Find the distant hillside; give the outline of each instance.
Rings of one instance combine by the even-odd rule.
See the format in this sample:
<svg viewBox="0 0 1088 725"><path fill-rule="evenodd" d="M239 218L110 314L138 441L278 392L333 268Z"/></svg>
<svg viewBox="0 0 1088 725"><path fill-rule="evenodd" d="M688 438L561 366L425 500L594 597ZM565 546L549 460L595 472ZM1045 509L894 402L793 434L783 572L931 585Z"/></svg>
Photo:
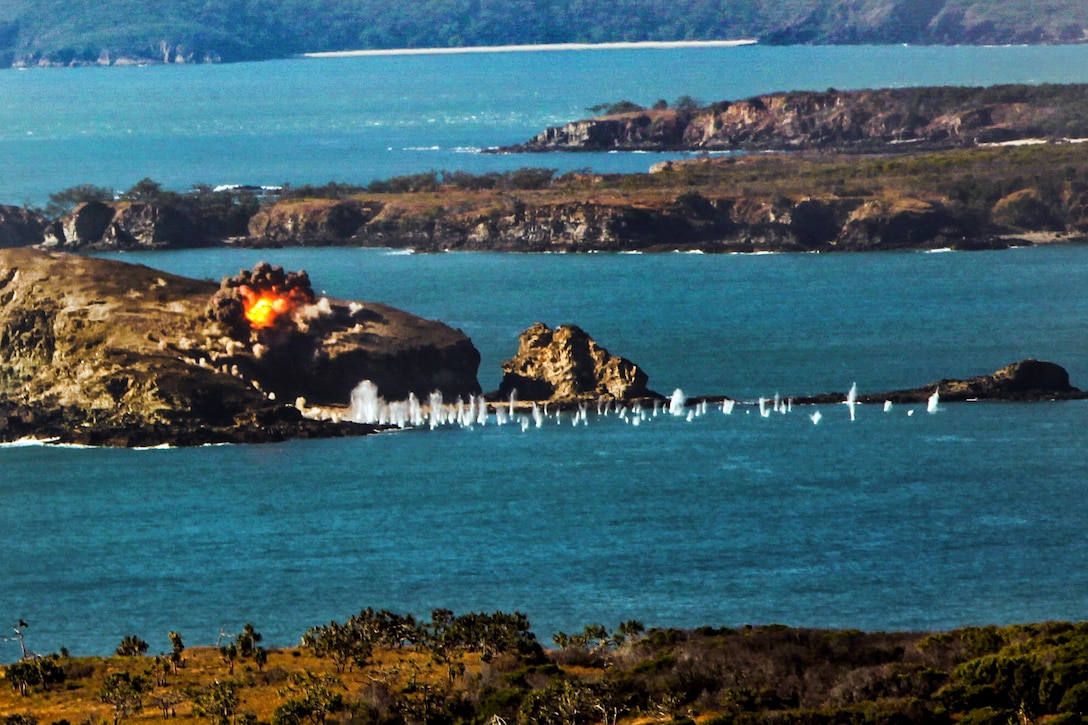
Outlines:
<svg viewBox="0 0 1088 725"><path fill-rule="evenodd" d="M99 0L90 13L89 4L55 0L0 0L0 66L107 64L122 62L193 62L268 59L310 51L475 46L542 43L757 38L766 43L1068 43L1088 40L1088 4L1078 0L671 0L631 0L568 2L561 0L426 0L413 3L391 3L386 0L183 0Z"/></svg>

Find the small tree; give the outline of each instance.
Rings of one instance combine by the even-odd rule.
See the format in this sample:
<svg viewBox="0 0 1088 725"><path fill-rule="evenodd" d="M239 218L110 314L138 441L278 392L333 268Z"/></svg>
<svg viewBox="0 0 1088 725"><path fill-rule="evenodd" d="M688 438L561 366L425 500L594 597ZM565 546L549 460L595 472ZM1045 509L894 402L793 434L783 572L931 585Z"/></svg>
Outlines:
<svg viewBox="0 0 1088 725"><path fill-rule="evenodd" d="M605 116L644 111L644 107L629 100L624 99L620 101L612 103L603 103L588 107L586 110L592 114Z"/></svg>
<svg viewBox="0 0 1088 725"><path fill-rule="evenodd" d="M228 667L229 675L234 673L235 662L238 656L238 646L234 643L230 643L230 644L219 647L219 652L221 659Z"/></svg>
<svg viewBox="0 0 1088 725"><path fill-rule="evenodd" d="M191 699L193 703L193 713L199 717L204 717L216 725L230 725L232 718L236 715L241 701L237 691L238 687L236 683L216 681L212 686L191 693Z"/></svg>
<svg viewBox="0 0 1088 725"><path fill-rule="evenodd" d="M643 622L632 619L621 623L613 636L614 643L619 646L627 642L633 643L640 639L645 630L645 626Z"/></svg>
<svg viewBox="0 0 1088 725"><path fill-rule="evenodd" d="M47 217L55 219L63 216L81 204L89 202L108 202L114 200L114 189L86 184L67 188L49 195L49 202L43 211Z"/></svg>
<svg viewBox="0 0 1088 725"><path fill-rule="evenodd" d="M316 657L331 659L337 672L343 673L346 667L350 672L352 666L364 666L371 655L373 648L370 641L360 629L349 624L341 624L333 621L328 625L318 626L307 631L302 640L302 645L312 650Z"/></svg>
<svg viewBox="0 0 1088 725"><path fill-rule="evenodd" d="M147 642L134 635L126 635L116 649L117 656L140 656L147 652L149 646Z"/></svg>
<svg viewBox="0 0 1088 725"><path fill-rule="evenodd" d="M168 636L172 649L170 656L170 661L172 665L174 674L177 674L177 670L183 665L183 653L185 649L184 643L180 634L175 631L171 631Z"/></svg>
<svg viewBox="0 0 1088 725"><path fill-rule="evenodd" d="M163 719L167 719L171 717L176 717L176 709L177 705L185 701L185 696L178 692L168 690L161 694L153 696L149 698L152 705L157 709L161 711Z"/></svg>
<svg viewBox="0 0 1088 725"><path fill-rule="evenodd" d="M258 669L258 672L263 672L268 660L268 652L262 647L257 647L253 655L253 659Z"/></svg>
<svg viewBox="0 0 1088 725"><path fill-rule="evenodd" d="M703 103L689 95L681 95L674 103L674 107L677 112L684 114L693 114L703 108Z"/></svg>
<svg viewBox="0 0 1088 725"><path fill-rule="evenodd" d="M123 672L110 674L105 680L99 691L99 700L114 707L114 725L118 725L122 720L132 717L143 708L143 694L150 689L149 683L141 676Z"/></svg>
<svg viewBox="0 0 1088 725"><path fill-rule="evenodd" d="M252 624L247 622L244 626L242 632L237 635L236 639L239 656L243 659L251 658L255 653L258 648L258 644L262 639L262 634L255 630Z"/></svg>
<svg viewBox="0 0 1088 725"><path fill-rule="evenodd" d="M136 183L135 185L121 195L123 199L128 201L153 203L159 199L163 193L162 185L149 178L144 178Z"/></svg>
<svg viewBox="0 0 1088 725"><path fill-rule="evenodd" d="M28 696L31 687L38 686L45 688L52 684L63 682L66 677L66 672L56 661L56 654L48 657L38 657L11 664L6 669L6 678L11 684L13 689L19 692L21 696Z"/></svg>
<svg viewBox="0 0 1088 725"><path fill-rule="evenodd" d="M305 717L317 725L322 725L330 714L338 713L345 709L344 697L335 690L343 689L342 682L328 675L317 675L306 671L300 674L293 674L284 688L279 690L279 694L288 699L277 708L272 719L273 725L298 725Z"/></svg>
<svg viewBox="0 0 1088 725"><path fill-rule="evenodd" d="M24 697L28 696L30 687L40 683L40 678L38 670L33 661L20 661L7 666L5 674L5 678L10 682L13 689L17 691Z"/></svg>

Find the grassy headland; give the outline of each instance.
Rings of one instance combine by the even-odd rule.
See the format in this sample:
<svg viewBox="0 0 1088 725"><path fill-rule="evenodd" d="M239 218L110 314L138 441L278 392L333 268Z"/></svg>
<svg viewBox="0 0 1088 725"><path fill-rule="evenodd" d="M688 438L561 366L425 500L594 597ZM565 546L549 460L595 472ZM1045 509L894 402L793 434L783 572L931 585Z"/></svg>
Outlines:
<svg viewBox="0 0 1088 725"><path fill-rule="evenodd" d="M310 629L299 647L263 649L258 632L250 625L215 647L186 648L179 633L171 633L172 650L151 658L139 637L127 636L114 657L51 656L7 665L0 706L7 723L153 722L169 715L180 721L274 723L515 723L536 724L696 722L700 725L874 723L1049 723L1065 725L1081 724L1088 705L1088 625L1060 622L1002 627L972 627L941 633L865 633L854 630L814 630L776 626L686 630L646 628L631 620L613 630L594 624L573 635L555 634L556 649L541 649L522 614L456 614L437 609L428 621L367 609L346 620Z"/></svg>

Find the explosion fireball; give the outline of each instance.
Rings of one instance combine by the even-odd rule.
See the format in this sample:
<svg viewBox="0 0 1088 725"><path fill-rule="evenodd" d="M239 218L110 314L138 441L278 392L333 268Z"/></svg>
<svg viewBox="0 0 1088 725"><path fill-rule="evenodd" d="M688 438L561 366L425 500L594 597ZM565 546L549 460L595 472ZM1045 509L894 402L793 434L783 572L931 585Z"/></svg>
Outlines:
<svg viewBox="0 0 1088 725"><path fill-rule="evenodd" d="M257 329L267 328L273 326L280 315L290 312L298 303L307 303L306 299L293 299L300 296L282 292L274 287L270 289L258 291L244 285L238 288L243 300L244 316L252 328Z"/></svg>
<svg viewBox="0 0 1088 725"><path fill-rule="evenodd" d="M261 262L251 271L242 270L238 275L223 279L219 292L212 299L209 311L211 319L219 321L239 336L247 335L249 330L261 330L271 328L299 307L314 303L315 297L308 276L304 271L285 273L283 269Z"/></svg>

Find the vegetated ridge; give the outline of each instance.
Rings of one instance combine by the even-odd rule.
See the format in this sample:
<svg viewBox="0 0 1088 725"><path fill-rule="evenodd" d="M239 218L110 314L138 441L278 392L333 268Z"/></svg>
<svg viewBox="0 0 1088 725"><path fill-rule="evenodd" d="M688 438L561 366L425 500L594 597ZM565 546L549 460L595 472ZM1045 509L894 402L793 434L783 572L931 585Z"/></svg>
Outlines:
<svg viewBox="0 0 1088 725"><path fill-rule="evenodd" d="M680 0L668 3L633 0L609 3L569 3L558 0L523 0L516 4L468 0L431 0L415 3L390 3L383 0L227 0L211 3L200 0L162 0L153 4L136 0L106 0L89 6L60 0L1 0L0 5L0 64L7 66L214 62L267 59L314 51L475 46L578 42L711 40L753 38L769 43L846 43L983 44L1084 42L1088 25L1088 7L1076 0L837 0Z"/></svg>
<svg viewBox="0 0 1088 725"><path fill-rule="evenodd" d="M136 633L125 636L112 657L80 657L67 652L27 657L4 667L0 707L10 725L106 721L148 723L176 717L185 722L298 724L303 723L387 725L478 723L549 725L668 723L672 725L807 725L891 723L926 725L1030 723L1082 725L1088 702L1088 624L1061 622L1007 626L977 626L936 633L893 633L793 628L780 625L682 629L650 628L633 619L612 628L593 623L574 633L554 633L555 650L542 648L523 613L461 613L436 608L427 619L367 608L345 619L310 628L295 648L269 647L251 622L215 646L185 646L190 633L170 632L160 655ZM20 638L33 631L20 621Z"/></svg>
<svg viewBox="0 0 1088 725"><path fill-rule="evenodd" d="M703 106L689 97L671 108L662 100L648 110L627 100L605 109L606 115L549 128L524 144L496 149L501 152L552 151L712 151L735 150L757 151L812 149L861 152L881 152L961 148L1036 140L1082 140L1088 138L1088 85L1002 85L987 87L930 87L845 91L830 89L824 92L800 91L767 94L739 101L722 101Z"/></svg>
<svg viewBox="0 0 1088 725"><path fill-rule="evenodd" d="M260 247L330 245L412 248L417 251L469 250L531 252L553 251L734 252L773 251L856 251L940 248L979 249L1083 238L1088 232L1088 147L1078 144L978 148L940 152L873 156L806 153L711 157L661 164L645 174L600 174L533 169L475 175L458 172L430 172L370 183L366 188L334 183L323 187L284 188L277 197L258 199L245 191L172 193L147 180L116 198L112 190L77 186L54 195L56 220L18 208L0 206L0 245L38 245L60 251L183 248L220 244Z"/></svg>

